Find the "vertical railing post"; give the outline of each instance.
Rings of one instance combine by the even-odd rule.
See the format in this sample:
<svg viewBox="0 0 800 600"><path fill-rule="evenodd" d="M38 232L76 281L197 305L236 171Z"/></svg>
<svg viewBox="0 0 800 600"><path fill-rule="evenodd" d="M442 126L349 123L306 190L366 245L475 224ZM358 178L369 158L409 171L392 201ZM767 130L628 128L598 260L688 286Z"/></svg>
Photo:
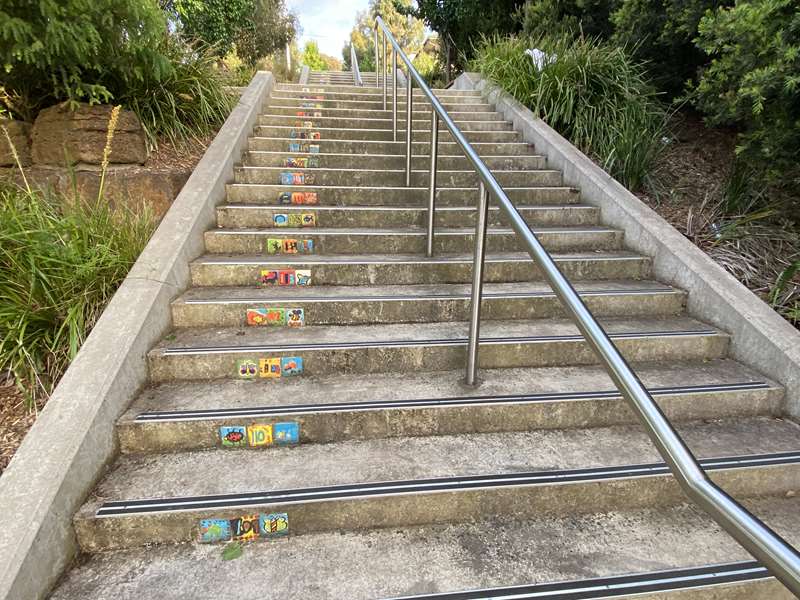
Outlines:
<svg viewBox="0 0 800 600"><path fill-rule="evenodd" d="M477 385L478 381L477 375L480 328L480 318L486 238L488 215L488 193L483 182L481 180L474 241L474 251L473 274L470 313L470 322L465 380L466 385L471 386Z"/></svg>
<svg viewBox="0 0 800 600"><path fill-rule="evenodd" d="M436 189L438 150L438 115L432 106L431 137L431 149L429 179L429 191L427 221L427 233L426 256L433 257L434 231Z"/></svg>
<svg viewBox="0 0 800 600"><path fill-rule="evenodd" d="M385 111L387 108L387 94L386 77L387 55L387 37L385 32L383 32L383 57L381 73L382 80L383 94L383 110Z"/></svg>
<svg viewBox="0 0 800 600"><path fill-rule="evenodd" d="M375 87L378 87L379 83L378 81L379 65L379 36L378 27L376 23L374 34L374 49L375 59L374 63L375 75Z"/></svg>
<svg viewBox="0 0 800 600"><path fill-rule="evenodd" d="M413 129L413 89L410 68L408 72L406 95L406 166L405 181L406 187L411 187L411 182L412 145Z"/></svg>
<svg viewBox="0 0 800 600"><path fill-rule="evenodd" d="M397 142L397 79L396 75L397 67L397 53L392 47L392 108L393 112L392 116L393 128L393 141Z"/></svg>

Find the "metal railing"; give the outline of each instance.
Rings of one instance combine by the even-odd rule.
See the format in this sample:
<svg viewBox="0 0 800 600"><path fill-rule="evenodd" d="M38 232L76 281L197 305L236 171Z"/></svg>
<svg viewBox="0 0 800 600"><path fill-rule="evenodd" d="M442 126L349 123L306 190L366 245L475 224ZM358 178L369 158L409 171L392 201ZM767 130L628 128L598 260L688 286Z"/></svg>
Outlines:
<svg viewBox="0 0 800 600"><path fill-rule="evenodd" d="M353 84L360 87L363 86L363 82L360 71L356 52L353 44L351 42L350 48L350 52L351 70L353 74Z"/></svg>
<svg viewBox="0 0 800 600"><path fill-rule="evenodd" d="M427 221L427 256L433 254L438 132L438 120L442 122L475 171L480 181L475 235L469 336L465 382L469 385L477 385L480 317L489 196L493 198L561 303L565 311L574 322L624 398L643 424L649 436L685 493L800 599L800 553L709 479L704 470L569 282L561 272L492 174L399 46L381 18L377 16L375 32L376 52L378 48L378 32L383 34L383 82L385 110L387 39L393 48L393 67L400 56L408 71L406 116L406 184L410 184L411 157L413 128L412 89L415 83L432 107L430 180ZM394 140L397 136L397 101L396 82L393 86L393 117Z"/></svg>

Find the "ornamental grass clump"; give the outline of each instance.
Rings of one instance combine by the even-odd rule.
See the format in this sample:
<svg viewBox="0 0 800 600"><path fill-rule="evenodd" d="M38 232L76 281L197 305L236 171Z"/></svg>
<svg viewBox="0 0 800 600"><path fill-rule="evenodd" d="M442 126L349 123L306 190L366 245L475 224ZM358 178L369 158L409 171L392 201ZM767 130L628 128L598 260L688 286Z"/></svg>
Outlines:
<svg viewBox="0 0 800 600"><path fill-rule="evenodd" d="M668 114L645 75L645 65L632 59L624 49L592 39L552 38L497 37L482 39L471 67L495 82L576 145L613 176L631 189L638 189L648 182L656 160L664 145ZM539 69L526 51L535 48L542 49L550 58Z"/></svg>

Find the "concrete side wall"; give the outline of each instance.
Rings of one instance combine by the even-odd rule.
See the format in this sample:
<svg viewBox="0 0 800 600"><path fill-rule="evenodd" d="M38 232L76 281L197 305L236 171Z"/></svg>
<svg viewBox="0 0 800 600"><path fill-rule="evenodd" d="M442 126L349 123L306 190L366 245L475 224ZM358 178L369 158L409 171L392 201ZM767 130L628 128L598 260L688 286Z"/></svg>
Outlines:
<svg viewBox="0 0 800 600"><path fill-rule="evenodd" d="M299 84L307 84L309 78L310 72L310 68L306 65L302 65L302 66L299 78Z"/></svg>
<svg viewBox="0 0 800 600"><path fill-rule="evenodd" d="M216 205L225 198L225 184L233 180L233 164L239 161L263 105L275 83L271 73L258 72L155 232L148 244L104 312L0 480L0 513L4 522L0 532L0 598L33 600L43 598L78 551L71 519L116 451L115 422L148 380L146 353L171 327L170 302L190 283L189 262L203 252L203 232L213 226Z"/></svg>
<svg viewBox="0 0 800 600"><path fill-rule="evenodd" d="M561 170L566 184L579 188L585 201L601 208L603 222L625 231L627 245L634 250L653 258L655 276L660 280L689 291L688 309L692 314L732 334L731 355L736 359L757 369L786 387L785 411L793 417L800 417L800 333L755 295L657 214L528 109L503 90L474 73L465 73L456 80L454 89L478 89L523 135L524 140L535 145L537 151L547 157L549 167Z"/></svg>

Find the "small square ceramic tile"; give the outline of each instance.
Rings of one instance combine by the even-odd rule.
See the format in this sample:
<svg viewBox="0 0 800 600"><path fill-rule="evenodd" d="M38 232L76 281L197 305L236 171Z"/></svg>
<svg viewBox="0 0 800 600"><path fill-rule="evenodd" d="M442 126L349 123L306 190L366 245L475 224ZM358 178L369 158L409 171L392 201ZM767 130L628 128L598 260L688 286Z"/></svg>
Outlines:
<svg viewBox="0 0 800 600"><path fill-rule="evenodd" d="M280 286L292 286L296 284L296 270L279 270L278 273L278 282Z"/></svg>
<svg viewBox="0 0 800 600"><path fill-rule="evenodd" d="M241 359L236 362L236 373L239 378L248 379L255 378L257 373L257 363L252 359Z"/></svg>
<svg viewBox="0 0 800 600"><path fill-rule="evenodd" d="M262 447L271 446L273 442L272 425L252 425L247 427L248 441L248 445L251 447Z"/></svg>
<svg viewBox="0 0 800 600"><path fill-rule="evenodd" d="M200 521L199 532L199 541L202 543L211 543L230 540L231 536L230 520L220 519L205 519Z"/></svg>
<svg viewBox="0 0 800 600"><path fill-rule="evenodd" d="M266 247L266 252L269 254L280 254L282 250L283 244L283 240L275 238L268 238L265 245Z"/></svg>
<svg viewBox="0 0 800 600"><path fill-rule="evenodd" d="M259 359L259 374L261 378L280 378L282 374L281 362L280 358Z"/></svg>
<svg viewBox="0 0 800 600"><path fill-rule="evenodd" d="M290 222L290 215L286 213L274 213L273 216L273 227L288 227Z"/></svg>
<svg viewBox="0 0 800 600"><path fill-rule="evenodd" d="M288 327L296 328L301 327L305 325L305 314L303 308L290 308L286 309L287 323Z"/></svg>
<svg viewBox="0 0 800 600"><path fill-rule="evenodd" d="M299 269L295 271L296 285L301 286L310 286L312 281L311 273L311 269Z"/></svg>
<svg viewBox="0 0 800 600"><path fill-rule="evenodd" d="M282 445L299 444L299 424L295 422L286 422L284 423L277 423L272 426L273 430L273 440L275 444Z"/></svg>
<svg viewBox="0 0 800 600"><path fill-rule="evenodd" d="M222 447L247 447L247 431L245 426L223 426L218 429Z"/></svg>
<svg viewBox="0 0 800 600"><path fill-rule="evenodd" d="M278 284L279 278L279 272L276 270L261 270L259 282L263 286L275 285Z"/></svg>
<svg viewBox="0 0 800 600"><path fill-rule="evenodd" d="M302 357L282 357L280 360L281 375L286 376L295 376L303 374L303 361Z"/></svg>
<svg viewBox="0 0 800 600"><path fill-rule="evenodd" d="M261 535L268 538L279 537L283 537L289 535L289 519L287 513L272 513L270 514L262 514L260 517L260 527Z"/></svg>
<svg viewBox="0 0 800 600"><path fill-rule="evenodd" d="M303 227L316 227L317 223L316 213L302 213L298 216L300 216L300 225Z"/></svg>
<svg viewBox="0 0 800 600"><path fill-rule="evenodd" d="M288 226L292 228L298 228L302 226L302 215L298 213L290 213L288 216Z"/></svg>
<svg viewBox="0 0 800 600"><path fill-rule="evenodd" d="M260 515L248 515L236 518L230 520L230 524L232 540L237 541L251 541L255 539L259 536L259 523Z"/></svg>

